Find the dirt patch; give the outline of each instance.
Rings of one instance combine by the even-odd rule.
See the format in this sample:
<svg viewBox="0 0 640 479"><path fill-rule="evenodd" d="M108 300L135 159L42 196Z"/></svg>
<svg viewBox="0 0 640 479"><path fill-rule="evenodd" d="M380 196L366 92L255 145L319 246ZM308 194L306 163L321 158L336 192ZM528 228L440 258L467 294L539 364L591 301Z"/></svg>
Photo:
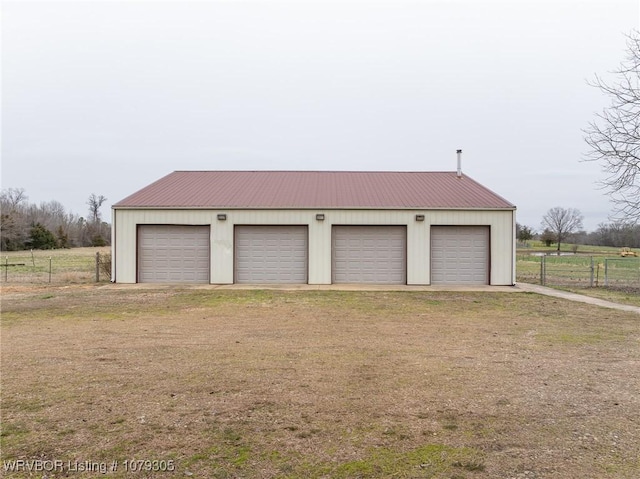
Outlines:
<svg viewBox="0 0 640 479"><path fill-rule="evenodd" d="M531 478L638 477L640 470L639 416L640 404L640 332L637 315L532 294L423 292L231 291L74 287L3 292L2 357L2 460L88 461L121 465L110 477L124 476L125 460L173 461L175 472L146 470L143 477L284 477ZM46 477L95 477L94 473L67 469ZM24 470L9 477L28 477Z"/></svg>

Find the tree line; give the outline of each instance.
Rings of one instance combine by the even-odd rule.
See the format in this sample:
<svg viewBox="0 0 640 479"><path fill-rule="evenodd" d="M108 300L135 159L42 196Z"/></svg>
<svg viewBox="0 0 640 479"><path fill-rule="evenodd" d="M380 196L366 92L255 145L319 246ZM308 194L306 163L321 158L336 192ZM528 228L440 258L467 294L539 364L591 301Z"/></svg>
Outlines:
<svg viewBox="0 0 640 479"><path fill-rule="evenodd" d="M601 223L595 231L589 232L579 229L568 233L564 232L561 241L577 244L585 245L600 246L640 248L640 225L622 221L616 221L608 223ZM516 226L516 236L519 242L526 243L533 239L537 239L550 245L555 244L559 245L557 232L543 223L543 228L539 233L529 226L518 224Z"/></svg>
<svg viewBox="0 0 640 479"><path fill-rule="evenodd" d="M587 245L604 246L623 247L640 248L640 225L636 224L626 223L621 221L612 223L600 224L596 231L588 233L582 231L576 235L576 242Z"/></svg>
<svg viewBox="0 0 640 479"><path fill-rule="evenodd" d="M0 250L5 251L32 249L49 249L109 245L111 241L111 228L109 224L103 221L100 210L107 198L101 195L91 194L87 201L89 215L85 218L77 214L67 212L62 204L54 200L37 204L29 202L25 190L21 188L8 188L2 190L0 194Z"/></svg>

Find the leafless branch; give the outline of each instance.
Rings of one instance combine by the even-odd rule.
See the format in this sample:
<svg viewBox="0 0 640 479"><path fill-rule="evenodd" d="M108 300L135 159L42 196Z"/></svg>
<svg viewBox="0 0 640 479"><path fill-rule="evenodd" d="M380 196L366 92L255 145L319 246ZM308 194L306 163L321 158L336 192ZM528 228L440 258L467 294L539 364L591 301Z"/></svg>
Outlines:
<svg viewBox="0 0 640 479"><path fill-rule="evenodd" d="M608 191L615 206L617 216L628 221L637 222L640 218L640 32L634 31L627 36L627 57L613 73L616 77L615 81L608 83L597 74L589 84L598 89L610 100L610 105L601 112L595 114L596 118L583 130L589 150L585 157L585 161L598 161L606 175L600 184Z"/></svg>

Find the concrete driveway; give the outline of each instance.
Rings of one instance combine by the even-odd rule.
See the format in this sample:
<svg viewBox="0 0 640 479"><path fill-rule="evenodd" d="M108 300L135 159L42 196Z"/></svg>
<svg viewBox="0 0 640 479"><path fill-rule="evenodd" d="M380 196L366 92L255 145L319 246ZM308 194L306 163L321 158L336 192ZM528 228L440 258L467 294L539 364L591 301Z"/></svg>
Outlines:
<svg viewBox="0 0 640 479"><path fill-rule="evenodd" d="M640 314L640 307L630 305L626 305L612 302L579 294L559 290L534 284L524 283L518 283L515 287L522 291L535 293L575 301L591 304L598 306L625 311L634 312Z"/></svg>

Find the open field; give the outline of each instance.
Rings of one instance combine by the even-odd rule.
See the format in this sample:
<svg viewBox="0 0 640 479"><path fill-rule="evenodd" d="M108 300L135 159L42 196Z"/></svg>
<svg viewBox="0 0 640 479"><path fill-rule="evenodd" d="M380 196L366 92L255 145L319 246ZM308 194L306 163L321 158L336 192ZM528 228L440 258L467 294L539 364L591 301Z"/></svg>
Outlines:
<svg viewBox="0 0 640 479"><path fill-rule="evenodd" d="M519 283L541 284L541 261L544 261L545 280L544 284L551 287L569 290L583 294L625 304L640 306L640 258L622 258L614 256L587 256L583 255L567 256L535 256L518 254L516 265L516 278Z"/></svg>
<svg viewBox="0 0 640 479"><path fill-rule="evenodd" d="M623 258L620 255L621 248L601 246L562 244L563 256L555 256L556 246L546 247L541 241L530 241L527 247L518 246L516 258L516 282L541 284L541 255L545 255L545 285L607 300L640 307L640 258L633 257Z"/></svg>
<svg viewBox="0 0 640 479"><path fill-rule="evenodd" d="M308 478L445 478L449 479L528 478L640 478L640 326L638 315L526 293L279 291L229 291L189 288L96 285L50 286L8 285L2 291L2 457L4 477L29 477L28 471L4 472L14 460L60 461L62 471L47 472L46 477L97 477L103 475L78 468L118 464L118 471L108 471L105 477ZM176 470L125 474L131 459L150 460L139 467Z"/></svg>
<svg viewBox="0 0 640 479"><path fill-rule="evenodd" d="M619 256L621 249L620 247L616 247L593 245L587 245L567 243L562 243L561 248L561 252L567 252L591 255L610 256ZM553 244L550 246L546 246L544 242L536 240L532 240L524 244L518 242L517 245L518 253L537 252L541 252L550 254L554 254L557 250L557 244ZM637 247L632 250L638 251Z"/></svg>
<svg viewBox="0 0 640 479"><path fill-rule="evenodd" d="M620 259L619 248L579 246L580 254L576 256L547 256L547 286L565 289L587 295L640 307L640 258ZM110 252L109 246L100 248L76 248L63 250L2 252L0 264L0 284L14 285L23 284L88 284L96 281L96 252L104 259ZM554 251L552 247L545 247L539 242L529 242L529 248L519 248L517 256L517 282L540 284L541 257L530 255L531 252L550 253ZM590 259L593 255L596 269L594 276L596 288L590 286ZM610 260L609 285L605 287L604 267L606 259ZM101 270L100 277L101 282L105 283L109 281L108 275ZM23 266L2 267L2 263L23 264ZM575 245L563 245L563 251L570 251ZM52 273L49 276L50 258Z"/></svg>
<svg viewBox="0 0 640 479"><path fill-rule="evenodd" d="M15 283L59 283L71 284L95 282L96 278L96 254L105 255L110 254L110 247L87 247L81 248L46 250L6 251L1 252L0 263L0 283L10 284ZM101 281L109 281L107 275L101 273Z"/></svg>

